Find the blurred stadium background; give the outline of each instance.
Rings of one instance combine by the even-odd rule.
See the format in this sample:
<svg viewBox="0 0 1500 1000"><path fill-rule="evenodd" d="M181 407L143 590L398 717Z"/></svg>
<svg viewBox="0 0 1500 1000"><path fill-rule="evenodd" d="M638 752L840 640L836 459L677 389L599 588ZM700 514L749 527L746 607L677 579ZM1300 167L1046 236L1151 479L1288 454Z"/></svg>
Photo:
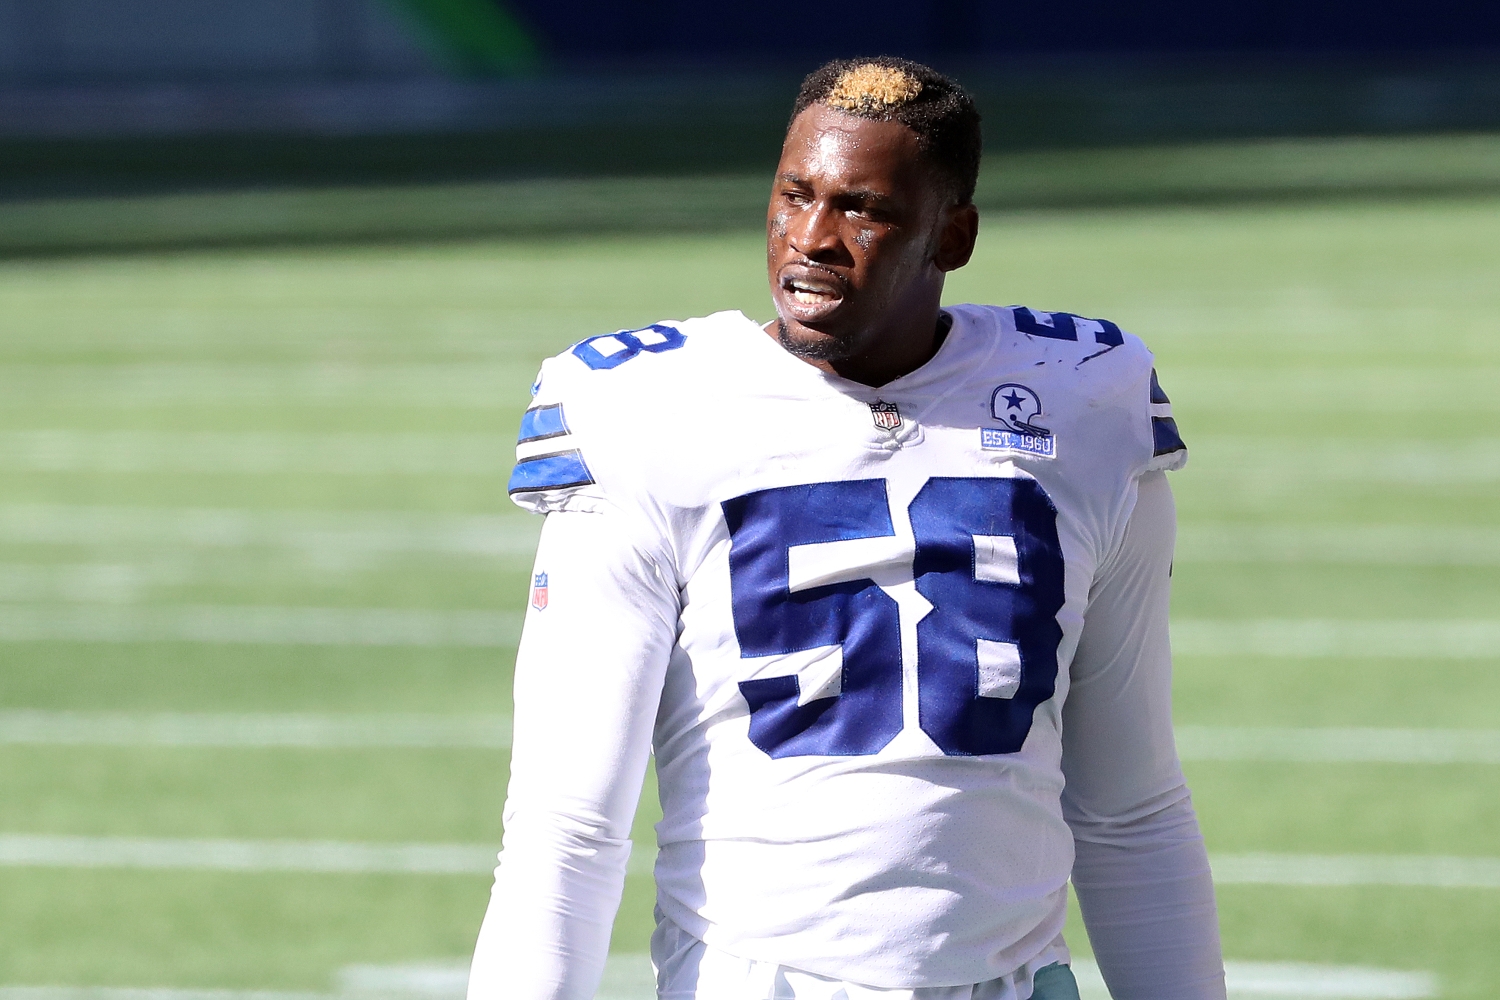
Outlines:
<svg viewBox="0 0 1500 1000"><path fill-rule="evenodd" d="M1500 119L1500 6L1457 0L1373 4L1069 1L1028 9L973 0L873 1L854 9L514 0L0 0L0 1000L331 1000L335 997L457 998L498 844L509 727L509 669L537 525L503 500L512 438L537 362L587 334L732 307L766 318L760 217L786 111L799 76L824 57L893 50L950 69L977 92L988 123L980 254L949 284L952 301L1022 302L1112 318L1152 342L1194 459L1175 479L1182 524L1176 576L1177 724L1216 870L1234 996L1492 998L1500 981ZM652 791L648 788L604 999L648 997ZM1070 937L1087 970L1087 940L1075 920Z"/></svg>

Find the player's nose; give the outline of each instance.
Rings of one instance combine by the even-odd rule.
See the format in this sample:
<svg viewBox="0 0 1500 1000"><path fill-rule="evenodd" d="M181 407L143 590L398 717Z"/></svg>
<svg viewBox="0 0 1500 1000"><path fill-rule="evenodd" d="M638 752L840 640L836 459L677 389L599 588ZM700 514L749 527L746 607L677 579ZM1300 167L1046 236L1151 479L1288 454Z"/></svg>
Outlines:
<svg viewBox="0 0 1500 1000"><path fill-rule="evenodd" d="M832 258L847 257L847 250L843 245L837 222L837 215L828 205L818 202L789 222L787 233L789 246L796 252L809 260L827 262Z"/></svg>

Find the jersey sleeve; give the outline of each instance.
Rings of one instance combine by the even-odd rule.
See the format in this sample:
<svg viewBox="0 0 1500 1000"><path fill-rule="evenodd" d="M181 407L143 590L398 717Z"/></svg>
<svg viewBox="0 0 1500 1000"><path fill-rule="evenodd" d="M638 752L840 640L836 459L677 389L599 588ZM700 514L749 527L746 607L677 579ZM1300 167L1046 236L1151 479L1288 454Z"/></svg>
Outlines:
<svg viewBox="0 0 1500 1000"><path fill-rule="evenodd" d="M516 664L511 775L504 813L504 840L490 902L475 949L468 989L469 1000L590 1000L599 985L630 856L630 831L649 756L655 718L681 607L674 571L640 534L639 522L606 503L590 512L569 509L565 485L554 488L564 507L548 515L539 544L533 579L545 582L545 600L535 597L528 611Z"/></svg>
<svg viewBox="0 0 1500 1000"><path fill-rule="evenodd" d="M1170 400L1161 387L1154 367L1150 373L1149 396L1149 408L1153 454L1146 467L1146 471L1175 471L1186 465L1188 453L1173 416Z"/></svg>
<svg viewBox="0 0 1500 1000"><path fill-rule="evenodd" d="M558 511L599 511L612 502L624 509L639 512L653 509L651 481L640 472L660 442L662 427L642 430L660 415L660 402L672 392L671 376L663 372L663 355L678 359L689 340L681 328L699 321L661 322L642 328L589 337L544 362L519 428L516 459L508 485L509 498L522 508L539 513Z"/></svg>
<svg viewBox="0 0 1500 1000"><path fill-rule="evenodd" d="M1074 885L1100 970L1117 1000L1223 1000L1225 993L1212 880L1203 841L1175 749L1171 716L1171 658L1168 631L1169 575L1175 531L1175 511L1164 473L1147 471L1138 481L1138 497L1119 548L1101 569L1091 593L1063 712L1064 813L1075 841Z"/></svg>
<svg viewBox="0 0 1500 1000"><path fill-rule="evenodd" d="M533 387L533 399L523 415L518 434L515 463L507 486L511 501L530 512L576 511L599 512L605 505L604 488L598 481L589 454L601 449L600 443L587 444L590 435L574 423L588 386L579 378L566 354L546 361Z"/></svg>

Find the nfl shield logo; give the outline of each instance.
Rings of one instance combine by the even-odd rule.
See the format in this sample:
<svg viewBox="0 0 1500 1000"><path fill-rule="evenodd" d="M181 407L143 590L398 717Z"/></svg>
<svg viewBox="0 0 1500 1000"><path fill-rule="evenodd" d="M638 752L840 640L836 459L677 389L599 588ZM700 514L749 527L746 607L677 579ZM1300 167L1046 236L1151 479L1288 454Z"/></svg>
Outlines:
<svg viewBox="0 0 1500 1000"><path fill-rule="evenodd" d="M869 404L875 426L883 430L892 431L899 429L902 423L902 419L899 411L898 404L878 401Z"/></svg>
<svg viewBox="0 0 1500 1000"><path fill-rule="evenodd" d="M548 578L546 573L537 573L534 577L531 600L531 607L538 611L544 611L548 605Z"/></svg>

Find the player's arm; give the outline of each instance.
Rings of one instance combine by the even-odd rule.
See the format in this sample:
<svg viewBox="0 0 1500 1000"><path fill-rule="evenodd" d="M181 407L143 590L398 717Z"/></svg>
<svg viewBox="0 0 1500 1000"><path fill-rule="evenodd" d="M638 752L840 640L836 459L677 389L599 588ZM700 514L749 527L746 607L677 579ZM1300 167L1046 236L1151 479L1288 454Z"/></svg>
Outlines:
<svg viewBox="0 0 1500 1000"><path fill-rule="evenodd" d="M1222 1000L1225 992L1212 879L1199 827L1177 757L1171 726L1171 660L1168 633L1169 579L1175 535L1175 508L1164 472L1147 472L1139 479L1139 496L1118 551L1109 558L1096 579L1073 666L1063 722L1065 789L1062 805L1075 839L1074 884L1097 961L1116 1000Z"/></svg>
<svg viewBox="0 0 1500 1000"><path fill-rule="evenodd" d="M489 906L476 948L468 990L469 1000L590 1000L598 987L623 886L630 849L630 830L650 751L653 726L668 659L675 642L679 601L676 581L632 517L604 503L591 512L549 513L538 549L536 572L548 574L546 608L529 610L517 660L511 777L504 815L504 845Z"/></svg>

